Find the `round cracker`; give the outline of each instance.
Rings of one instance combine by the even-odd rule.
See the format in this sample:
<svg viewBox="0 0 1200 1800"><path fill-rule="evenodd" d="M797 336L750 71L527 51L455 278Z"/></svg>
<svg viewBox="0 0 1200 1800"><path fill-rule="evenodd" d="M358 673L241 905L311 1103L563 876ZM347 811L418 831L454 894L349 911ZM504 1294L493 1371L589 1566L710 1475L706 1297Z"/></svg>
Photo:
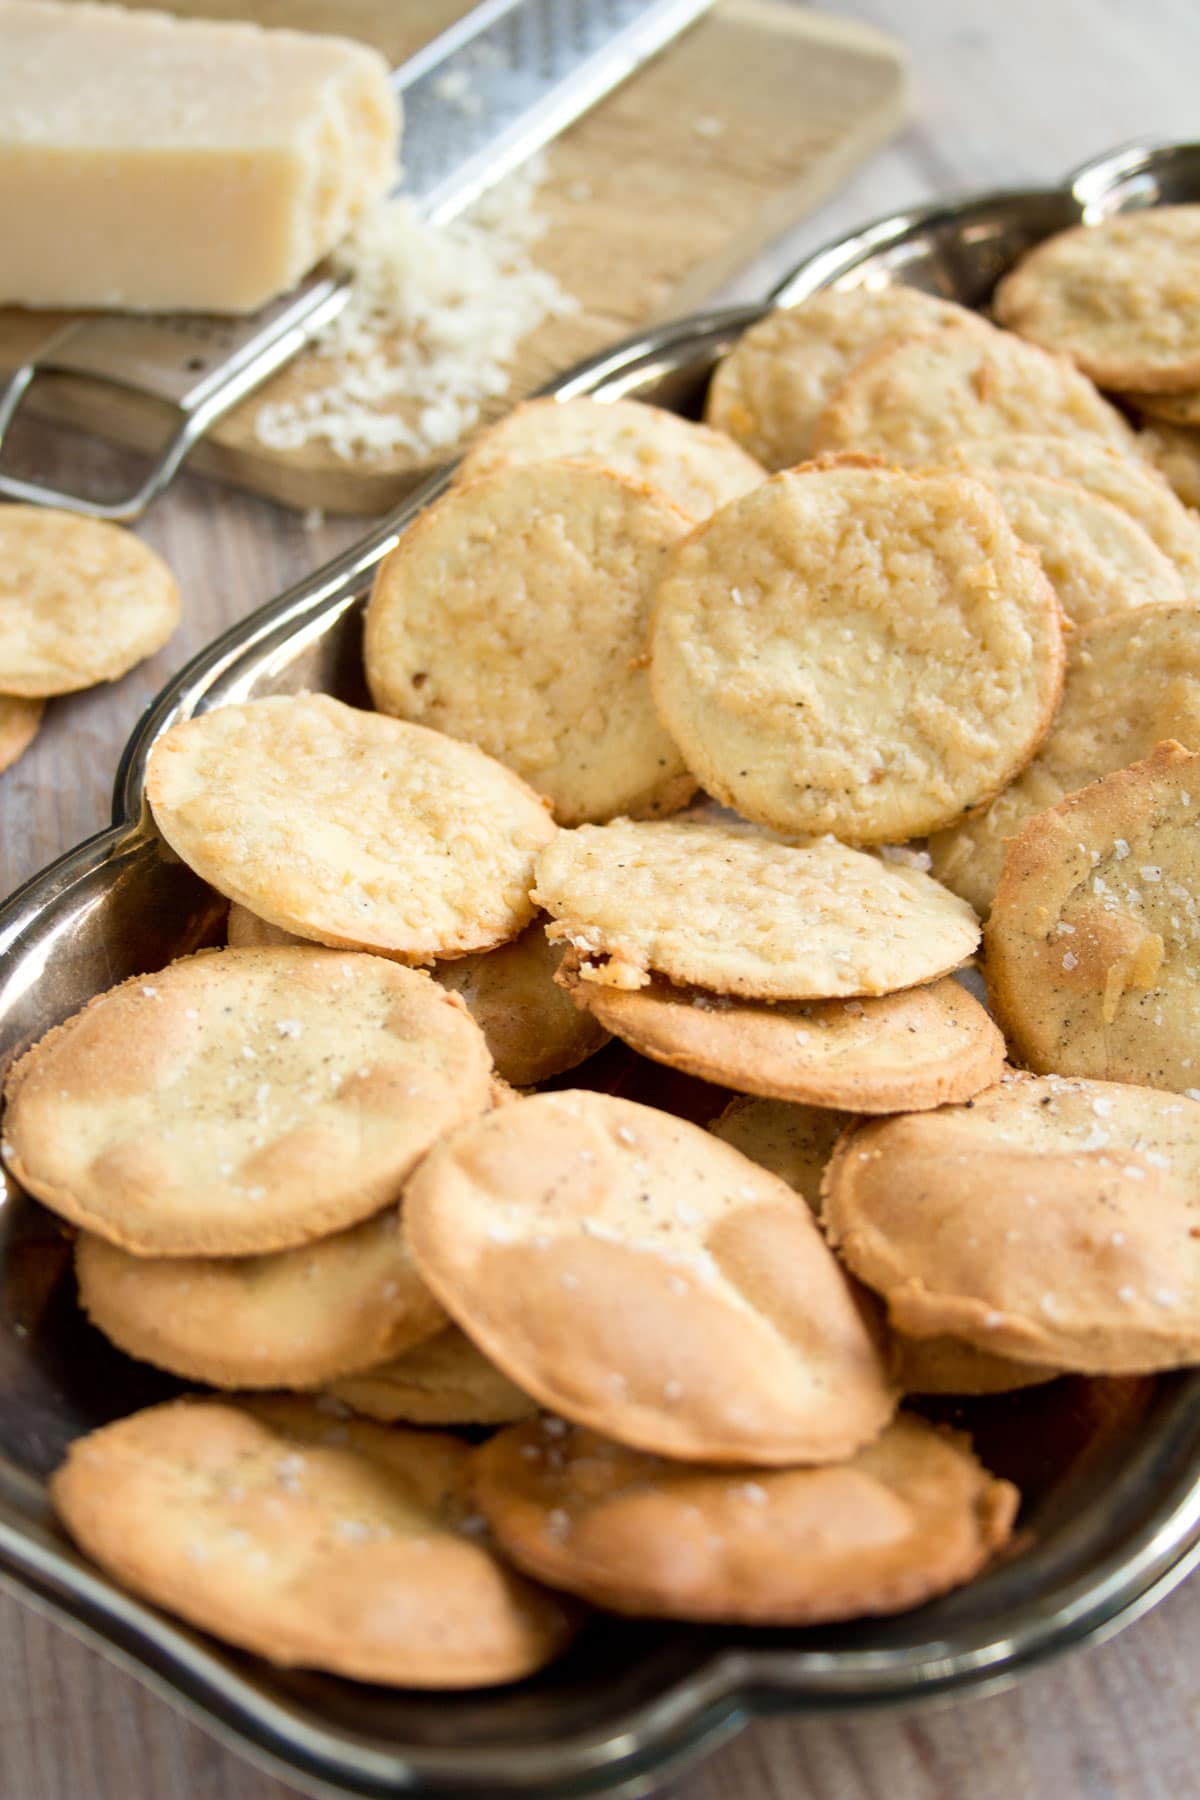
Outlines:
<svg viewBox="0 0 1200 1800"><path fill-rule="evenodd" d="M777 1004L740 1000L694 988L679 988L662 979L632 990L581 980L569 954L559 975L580 1005L640 1054L726 1088L775 1100L872 1114L920 1109L967 1098L998 1080L1005 1058L1004 1038L981 1005L954 978L876 998Z"/></svg>
<svg viewBox="0 0 1200 1800"><path fill-rule="evenodd" d="M386 1423L402 1421L423 1425L499 1425L521 1420L537 1412L537 1403L513 1383L457 1327L451 1326L395 1359L330 1384L331 1395L361 1415Z"/></svg>
<svg viewBox="0 0 1200 1800"><path fill-rule="evenodd" d="M700 1128L656 1110L595 1092L565 1091L525 1098L443 1139L415 1174L406 1195L406 1230L420 1271L456 1321L510 1378L542 1404L630 1444L673 1457L770 1464L829 1460L849 1454L880 1431L895 1407L883 1356L865 1312L802 1201L782 1182Z"/></svg>
<svg viewBox="0 0 1200 1800"><path fill-rule="evenodd" d="M1152 541L1148 533L1126 512L1077 483L1026 471L993 471L986 478L995 491L1014 530L1022 540L1038 550L1043 568L1055 589L1066 618L1078 625L1134 609L1185 603L1188 594L1181 569Z"/></svg>
<svg viewBox="0 0 1200 1800"><path fill-rule="evenodd" d="M1047 810L1090 781L1150 755L1158 743L1170 738L1200 749L1200 612L1189 605L1128 613L1098 621L1071 634L1062 701L1052 731L1027 769L984 811L930 838L933 874L985 916L990 909L1009 845L1034 815Z"/></svg>
<svg viewBox="0 0 1200 1800"><path fill-rule="evenodd" d="M574 1607L509 1570L478 1536L470 1493L471 1451L450 1435L385 1428L363 1421L334 1422L311 1403L296 1400L242 1404L181 1401L144 1410L76 1440L51 1480L51 1498L66 1528L82 1549L123 1586L215 1636L281 1666L318 1669L359 1680L419 1688L463 1688L516 1681L548 1662L569 1643L578 1619Z"/></svg>
<svg viewBox="0 0 1200 1800"><path fill-rule="evenodd" d="M948 471L921 472L838 464L778 475L703 525L674 555L657 600L652 639L652 678L656 703L690 766L710 793L761 824L793 831L828 832L856 842L894 842L938 828L1000 789L1029 760L1049 726L1061 687L1063 652L1059 605L1033 554L1019 542L985 484Z"/></svg>
<svg viewBox="0 0 1200 1800"><path fill-rule="evenodd" d="M420 962L492 947L517 935L534 915L528 896L534 854L556 830L539 798L514 775L480 750L435 731L353 708L324 695L278 696L219 708L174 726L157 741L150 755L145 786L155 822L172 850L218 891L268 922L308 940Z"/></svg>
<svg viewBox="0 0 1200 1800"><path fill-rule="evenodd" d="M30 699L12 695L0 694L0 772L12 766L30 745L37 733L42 719L44 703L41 699Z"/></svg>
<svg viewBox="0 0 1200 1800"><path fill-rule="evenodd" d="M831 1110L741 1095L729 1104L707 1129L747 1157L786 1181L819 1217L821 1178L836 1141L848 1122L846 1116Z"/></svg>
<svg viewBox="0 0 1200 1800"><path fill-rule="evenodd" d="M770 471L785 468L804 461L812 452L813 435L818 419L853 367L868 354L893 341L959 324L989 334L993 328L983 318L956 304L898 283L883 288L824 289L794 307L772 311L742 334L732 351L718 363L708 390L706 419L740 443Z"/></svg>
<svg viewBox="0 0 1200 1800"><path fill-rule="evenodd" d="M766 473L761 465L726 434L656 406L629 399L603 401L582 397L564 400L532 400L515 407L476 437L458 469L455 480L460 484L506 468L564 458L598 463L624 476L657 489L693 521L706 518L720 505L760 483Z"/></svg>
<svg viewBox="0 0 1200 1800"><path fill-rule="evenodd" d="M1090 438L1011 434L968 441L956 449L955 461L986 480L988 469L1018 470L1072 482L1120 508L1139 524L1157 547L1178 567L1190 594L1200 597L1200 521L1183 505L1162 474L1146 462Z"/></svg>
<svg viewBox="0 0 1200 1800"><path fill-rule="evenodd" d="M10 1068L2 1156L16 1181L62 1216L141 1256L251 1256L298 1245L363 1220L396 1198L410 1169L442 1131L491 1105L491 1063L481 1034L462 1006L423 973L370 957L317 948L207 951L111 989L48 1034Z"/></svg>
<svg viewBox="0 0 1200 1800"><path fill-rule="evenodd" d="M1138 444L1141 451L1158 470L1182 502L1192 508L1200 508L1200 432L1159 422L1139 432Z"/></svg>
<svg viewBox="0 0 1200 1800"><path fill-rule="evenodd" d="M825 1468L725 1471L682 1468L573 1427L557 1434L554 1419L533 1422L501 1432L476 1453L476 1494L501 1546L520 1568L609 1610L632 1615L732 1624L794 1626L902 1611L971 1579L1009 1539L1019 1500L1017 1489L982 1468L965 1437L905 1413L848 1462Z"/></svg>
<svg viewBox="0 0 1200 1800"><path fill-rule="evenodd" d="M654 711L644 661L651 598L672 545L688 533L690 521L661 494L598 466L542 463L503 470L446 494L425 512L381 565L366 614L365 666L373 699L382 712L432 727L479 746L548 797L560 821L571 824L623 814L668 814L686 801L695 786Z"/></svg>
<svg viewBox="0 0 1200 1800"><path fill-rule="evenodd" d="M536 920L518 938L491 951L457 958L434 966L429 972L446 991L457 994L482 1030L499 1077L516 1087L531 1086L576 1067L603 1046L609 1036L600 1024L572 1003L555 979L561 952L549 942L542 922ZM295 944L304 941L261 920L236 903L229 910L226 941L231 945Z"/></svg>
<svg viewBox="0 0 1200 1800"><path fill-rule="evenodd" d="M1014 1075L966 1105L865 1124L840 1141L825 1177L823 1220L827 1234L855 1275L883 1296L896 1329L918 1338L948 1334L993 1353L1078 1373L1132 1374L1194 1362L1200 1357L1200 1258L1195 1237L1195 1195L1200 1173L1200 1104L1168 1093L1125 1084Z"/></svg>
<svg viewBox="0 0 1200 1800"><path fill-rule="evenodd" d="M1008 850L987 932L989 996L1021 1060L1033 1069L1138 1083L1200 1094L1200 756L1169 740L1145 760L1106 776L1032 819Z"/></svg>
<svg viewBox="0 0 1200 1800"><path fill-rule="evenodd" d="M880 349L857 365L823 413L813 436L817 451L848 450L874 452L900 462L938 463L947 447L966 439L1017 432L1095 437L1125 451L1133 447L1133 433L1124 419L1066 357L1056 356L1007 333L949 329L932 336L914 337Z"/></svg>
<svg viewBox="0 0 1200 1800"><path fill-rule="evenodd" d="M55 509L11 504L0 506L0 691L13 696L35 698L70 692L115 679L166 644L180 620L180 596L174 577L163 559L126 528Z"/></svg>
<svg viewBox="0 0 1200 1800"><path fill-rule="evenodd" d="M1197 386L1200 374L1200 205L1158 206L1117 215L1058 233L1031 249L999 284L993 304L1003 325L1040 344L1067 355L1096 382L1108 388L1166 391Z"/></svg>
<svg viewBox="0 0 1200 1800"><path fill-rule="evenodd" d="M974 911L915 867L882 860L827 839L801 848L717 825L621 822L561 833L537 863L535 898L555 917L548 934L579 951L579 978L626 988L646 987L656 972L681 985L763 999L837 998L889 992L935 979L964 963L980 940Z"/></svg>
<svg viewBox="0 0 1200 1800"><path fill-rule="evenodd" d="M135 1256L87 1231L76 1242L75 1265L81 1305L93 1324L124 1352L182 1377L223 1388L314 1388L338 1376L364 1370L433 1336L447 1326L446 1314L418 1276L407 1250L397 1210L388 1209L366 1222L303 1247L262 1257L158 1258Z"/></svg>

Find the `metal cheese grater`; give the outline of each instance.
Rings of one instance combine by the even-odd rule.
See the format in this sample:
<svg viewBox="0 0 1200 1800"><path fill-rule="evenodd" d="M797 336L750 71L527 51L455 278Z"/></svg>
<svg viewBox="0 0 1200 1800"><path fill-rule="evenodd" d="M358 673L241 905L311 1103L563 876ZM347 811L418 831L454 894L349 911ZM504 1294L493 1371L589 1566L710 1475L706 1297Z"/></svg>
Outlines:
<svg viewBox="0 0 1200 1800"><path fill-rule="evenodd" d="M444 224L596 102L705 11L712 0L486 0L393 73L392 81L405 107L402 178L397 185L427 221ZM292 358L339 312L350 294L347 281L317 271L291 292L253 316L96 314L87 316L55 333L0 389L0 446L27 389L42 371L87 377L170 405L178 420L142 485L119 501L103 503L0 470L0 493L12 499L65 507L102 520L136 519L168 483L199 437L234 405Z"/></svg>

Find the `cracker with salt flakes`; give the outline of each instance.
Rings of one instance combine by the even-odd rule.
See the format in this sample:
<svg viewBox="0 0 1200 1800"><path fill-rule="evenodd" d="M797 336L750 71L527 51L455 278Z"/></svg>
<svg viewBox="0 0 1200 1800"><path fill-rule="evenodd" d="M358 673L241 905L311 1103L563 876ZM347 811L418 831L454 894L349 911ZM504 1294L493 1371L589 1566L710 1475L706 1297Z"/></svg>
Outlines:
<svg viewBox="0 0 1200 1800"><path fill-rule="evenodd" d="M311 1402L279 1400L234 1404L187 1400L149 1408L77 1439L50 1481L55 1510L80 1547L127 1588L220 1638L278 1665L322 1670L355 1679L410 1688L467 1688L519 1681L564 1649L579 1625L579 1608L522 1577L501 1561L480 1535L470 1493L471 1451L447 1434L399 1430L357 1420L335 1422Z"/></svg>
<svg viewBox="0 0 1200 1800"><path fill-rule="evenodd" d="M1146 1084L1200 1095L1200 755L1168 740L1144 760L1105 776L1030 819L1007 852L987 932L987 976L991 1000L1019 1058L1035 1070Z"/></svg>
<svg viewBox="0 0 1200 1800"><path fill-rule="evenodd" d="M919 1338L955 1337L985 1351L1061 1371L1131 1375L1200 1361L1200 1250L1197 1246L1195 1193L1200 1173L1200 1103L1153 1088L1056 1076L1014 1075L965 1105L867 1123L842 1138L824 1177L823 1223L830 1240L855 1276L882 1296L895 1329Z"/></svg>
<svg viewBox="0 0 1200 1800"><path fill-rule="evenodd" d="M907 1412L849 1460L821 1468L714 1470L673 1464L552 1419L504 1430L475 1455L475 1493L503 1549L525 1571L609 1610L636 1616L761 1625L802 1625L906 1610L977 1575L1009 1539L1018 1501L1016 1489L983 1469L964 1434L944 1431Z"/></svg>
<svg viewBox="0 0 1200 1800"><path fill-rule="evenodd" d="M825 1461L849 1454L881 1431L896 1403L875 1325L820 1235L808 1207L787 1185L708 1133L652 1108L592 1092L570 1090L523 1099L441 1139L413 1177L406 1192L406 1230L419 1270L453 1317L510 1379L544 1405L632 1444L675 1458L770 1464Z"/></svg>
<svg viewBox="0 0 1200 1800"><path fill-rule="evenodd" d="M409 1171L442 1131L491 1105L491 1060L478 1028L461 1005L424 974L381 959L314 947L205 952L108 991L34 1045L8 1072L2 1155L20 1185L66 1218L141 1256L251 1255L290 1248L356 1223L398 1198Z"/></svg>

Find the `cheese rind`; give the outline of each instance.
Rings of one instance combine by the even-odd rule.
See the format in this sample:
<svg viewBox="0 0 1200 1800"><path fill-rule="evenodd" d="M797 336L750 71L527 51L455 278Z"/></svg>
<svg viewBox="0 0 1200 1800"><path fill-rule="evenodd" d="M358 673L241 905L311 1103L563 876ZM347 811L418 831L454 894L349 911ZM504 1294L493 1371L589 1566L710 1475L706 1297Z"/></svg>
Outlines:
<svg viewBox="0 0 1200 1800"><path fill-rule="evenodd" d="M0 0L0 301L35 306L230 312L251 311L290 287L334 246L365 207L385 192L395 175L400 113L381 55L347 39L126 11L114 6L39 0Z"/></svg>

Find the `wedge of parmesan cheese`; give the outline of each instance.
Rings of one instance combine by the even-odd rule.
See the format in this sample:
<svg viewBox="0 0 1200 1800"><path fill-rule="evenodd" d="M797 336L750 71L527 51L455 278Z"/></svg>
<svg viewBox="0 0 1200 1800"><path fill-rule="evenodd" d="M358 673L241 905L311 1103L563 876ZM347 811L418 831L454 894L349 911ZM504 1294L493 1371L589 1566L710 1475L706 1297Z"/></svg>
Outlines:
<svg viewBox="0 0 1200 1800"><path fill-rule="evenodd" d="M232 312L251 311L290 287L343 237L360 213L389 187L395 175L400 120L385 61L374 50L345 39L54 0L0 0L0 301L33 306Z"/></svg>

